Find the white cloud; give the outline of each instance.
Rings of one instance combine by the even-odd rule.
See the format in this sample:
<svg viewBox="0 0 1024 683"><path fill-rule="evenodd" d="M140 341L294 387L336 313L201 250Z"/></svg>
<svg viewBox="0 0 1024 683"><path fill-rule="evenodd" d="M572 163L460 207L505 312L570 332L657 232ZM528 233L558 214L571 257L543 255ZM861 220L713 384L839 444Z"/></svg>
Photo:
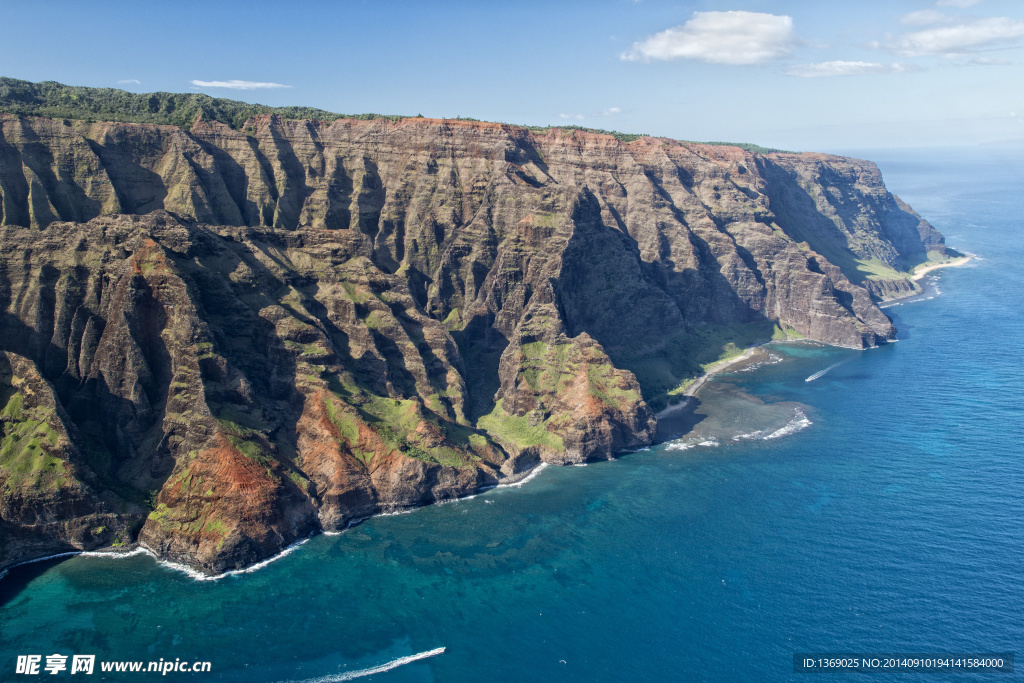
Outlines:
<svg viewBox="0 0 1024 683"><path fill-rule="evenodd" d="M292 86L270 82L257 82L241 80L215 81L190 80L192 85L202 88L222 88L240 90L265 89L289 88Z"/></svg>
<svg viewBox="0 0 1024 683"><path fill-rule="evenodd" d="M631 50L621 55L621 59L646 62L654 60L693 59L709 63L736 65L753 65L765 63L788 54L797 42L792 20L790 16L742 11L711 11L707 12L694 12L693 17L683 25L660 32L634 44Z"/></svg>
<svg viewBox="0 0 1024 683"><path fill-rule="evenodd" d="M976 57L970 60L970 63L975 65L990 66L1002 66L1009 65L1012 63L1009 59L1000 58Z"/></svg>
<svg viewBox="0 0 1024 683"><path fill-rule="evenodd" d="M909 13L900 19L900 23L904 25L913 25L922 26L946 23L953 21L953 17L949 15L934 9L926 9Z"/></svg>
<svg viewBox="0 0 1024 683"><path fill-rule="evenodd" d="M566 120L581 121L588 119L603 117L610 117L621 113L622 109L618 107L609 107L598 113L586 115L580 113L574 114L559 114L559 118Z"/></svg>
<svg viewBox="0 0 1024 683"><path fill-rule="evenodd" d="M994 17L974 20L966 23L927 29L898 36L887 44L889 50L902 56L914 56L956 54L962 54L979 48L1013 44L1024 37L1024 20L1016 20L1004 17Z"/></svg>
<svg viewBox="0 0 1024 683"><path fill-rule="evenodd" d="M117 84L122 85L134 84L135 85L139 85L142 83L136 79L125 79L117 81Z"/></svg>
<svg viewBox="0 0 1024 683"><path fill-rule="evenodd" d="M818 63L795 65L783 71L788 75L805 78L819 77L846 76L872 74L882 74L904 72L911 70L907 65L896 63L888 65L881 63L872 62L836 60Z"/></svg>
<svg viewBox="0 0 1024 683"><path fill-rule="evenodd" d="M980 3L983 0L939 0L935 5L942 7L950 7L967 8Z"/></svg>

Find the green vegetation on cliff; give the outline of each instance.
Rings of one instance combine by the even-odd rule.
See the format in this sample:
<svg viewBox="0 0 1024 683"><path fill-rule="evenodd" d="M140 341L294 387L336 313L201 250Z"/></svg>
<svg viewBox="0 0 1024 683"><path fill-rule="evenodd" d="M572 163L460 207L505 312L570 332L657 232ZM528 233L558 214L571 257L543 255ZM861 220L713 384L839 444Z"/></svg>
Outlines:
<svg viewBox="0 0 1024 683"><path fill-rule="evenodd" d="M65 462L49 452L58 446L58 434L49 424L53 411L39 407L27 408L23 405L23 396L10 384L0 387L0 400L5 403L0 413L0 489L6 496L26 488L56 489L68 480ZM18 378L9 376L7 379L17 384Z"/></svg>
<svg viewBox="0 0 1024 683"><path fill-rule="evenodd" d="M795 153L791 151L767 147L752 143L743 143L716 141L700 142L692 141L698 144L703 144L715 146L726 146L737 147L751 153L756 154L785 153Z"/></svg>
<svg viewBox="0 0 1024 683"><path fill-rule="evenodd" d="M455 467L466 467L475 460L472 441L476 435L469 429L439 418L415 399L399 399L378 395L357 387L348 376L336 377L330 377L329 383L334 397L324 401L328 418L338 430L342 441L356 459L368 466L373 457L372 446L361 439L359 425L364 424L377 435L388 452L395 451L424 462Z"/></svg>
<svg viewBox="0 0 1024 683"><path fill-rule="evenodd" d="M542 446L557 451L564 450L564 445L562 439L549 431L541 424L531 426L529 417L510 415L504 411L503 400L498 400L491 413L478 419L478 426L486 431L500 443L523 448L534 446Z"/></svg>
<svg viewBox="0 0 1024 683"><path fill-rule="evenodd" d="M645 137L649 137L645 134L640 134L624 133L617 131L573 125L558 125L556 126L520 126L532 132L540 134L545 134L554 129L562 130L564 135L572 131L579 131L598 134L610 135L623 142L630 142Z"/></svg>
<svg viewBox="0 0 1024 683"><path fill-rule="evenodd" d="M334 121L338 119L372 120L377 119L400 120L408 116L370 113L360 114L340 114L312 107L296 106L274 107L215 97L200 93L134 93L119 89L71 86L52 81L36 83L0 76L0 112L24 116L35 116L91 122L109 121L178 126L188 131L196 119L220 122L240 131L247 120L255 116L269 114L296 120ZM557 128L567 133L576 130L592 133L610 135L623 142L631 142L647 135L573 125L553 126L519 126L541 134ZM748 143L731 143L714 141L697 144L733 146L758 154L781 151ZM473 122L479 119L459 116L456 120Z"/></svg>
<svg viewBox="0 0 1024 683"><path fill-rule="evenodd" d="M61 119L81 120L86 122L109 121L173 125L189 130L197 117L205 121L219 121L235 129L241 129L246 120L258 115L270 114L289 119L303 119L331 121L341 118L370 119L383 118L397 120L405 117L374 114L345 115L309 107L273 107L214 97L200 93L174 93L162 92L138 94L118 89L70 86L50 81L35 83L0 76L0 112L26 116L39 116Z"/></svg>

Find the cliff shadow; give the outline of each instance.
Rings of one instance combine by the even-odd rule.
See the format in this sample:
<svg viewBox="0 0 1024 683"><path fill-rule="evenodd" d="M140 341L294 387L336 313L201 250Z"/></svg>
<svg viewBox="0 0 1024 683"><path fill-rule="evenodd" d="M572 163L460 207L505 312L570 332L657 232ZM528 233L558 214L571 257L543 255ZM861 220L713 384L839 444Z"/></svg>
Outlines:
<svg viewBox="0 0 1024 683"><path fill-rule="evenodd" d="M299 226L303 205L314 190L307 183L306 169L296 154L291 143L282 136L276 125L271 125L269 129L277 154L277 159L284 174L283 188L277 201L277 211L273 227L295 231Z"/></svg>
<svg viewBox="0 0 1024 683"><path fill-rule="evenodd" d="M699 267L679 271L667 255L655 262L644 262L635 238L603 223L597 198L585 190L574 215L575 229L565 248L555 289L558 306L570 337L586 332L601 344L614 365L632 372L640 384L644 398L656 412L666 406L681 383L704 372L701 366L742 347L771 339L774 323L742 299L731 282L721 273L721 265L706 241L687 227L681 216L676 217L699 261ZM662 231L661 240L669 239Z"/></svg>
<svg viewBox="0 0 1024 683"><path fill-rule="evenodd" d="M14 600L34 581L50 570L70 558L62 557L33 561L29 561L8 568L5 575L4 570L0 570L0 610ZM0 521L0 534L9 533L4 528L5 524Z"/></svg>
<svg viewBox="0 0 1024 683"><path fill-rule="evenodd" d="M491 313L476 316L460 331L452 331L451 335L456 343L465 366L466 400L466 416L472 422L492 411L495 405L495 395L501 387L499 369L502 355L509 344L509 339L493 326L495 316Z"/></svg>
<svg viewBox="0 0 1024 683"><path fill-rule="evenodd" d="M248 200L248 188L250 180L244 169L229 153L217 146L203 139L190 135L203 151L210 155L214 162L214 170L238 211L241 225L258 226L261 218L259 209L254 202ZM214 188L208 188L208 195L213 197ZM237 224L233 220L225 224Z"/></svg>
<svg viewBox="0 0 1024 683"><path fill-rule="evenodd" d="M0 126L0 190L4 199L0 203L0 224L27 227L31 227L31 219L28 204L29 189L27 181L24 175L20 152L15 146L7 141L4 135L2 126Z"/></svg>
<svg viewBox="0 0 1024 683"><path fill-rule="evenodd" d="M21 159L25 166L35 174L46 194L47 203L57 211L57 217L50 214L44 203L30 194L30 200L36 210L38 227L42 228L56 220L85 222L99 215L101 210L101 202L89 197L83 188L74 182L72 177L68 177L64 164L57 163L51 150L28 125L22 127L28 141L21 148ZM53 172L56 167L61 173L60 178Z"/></svg>
<svg viewBox="0 0 1024 683"><path fill-rule="evenodd" d="M706 414L697 412L701 405L700 399L694 396L688 398L685 403L673 407L661 417L657 418L657 428L654 441L659 443L682 437L689 433L700 423L707 418Z"/></svg>
<svg viewBox="0 0 1024 683"><path fill-rule="evenodd" d="M109 141L105 144L86 138L87 143L100 160L112 185L123 212L129 214L145 214L155 210L164 208L164 201L167 195L167 187L159 174L143 166L132 152L131 143L126 141L120 142Z"/></svg>
<svg viewBox="0 0 1024 683"><path fill-rule="evenodd" d="M392 313L400 324L407 335L413 342L423 364L426 382L433 390L438 401L445 407L447 420L455 421L456 418L452 402L448 395L450 388L447 381L447 370L444 364L427 341L423 324L407 315L404 309L397 305L391 305Z"/></svg>
<svg viewBox="0 0 1024 683"><path fill-rule="evenodd" d="M170 377L170 355L159 334L164 316L161 304L153 299L147 286L140 297L128 297L143 309L139 315L126 315L128 326L139 355L144 361L137 383L146 398L141 402L121 395L109 384L104 372L94 372L92 363L102 364L95 356L104 350L94 346L100 341L100 335L66 339L68 345L62 348L54 343L52 325L46 330L37 330L6 310L0 315L0 348L26 358L52 387L57 415L74 447L67 457L79 470L79 480L95 489L96 493L108 490L126 502L147 510L149 490L162 486L174 465L163 432L158 429L165 411ZM69 374L68 350L77 350L82 357L94 358L84 377ZM9 308L9 292L4 288L0 309ZM54 304L55 296L47 294L44 287L39 299ZM96 499L97 513L104 506ZM64 302L75 307L82 302ZM53 320L49 312L42 320ZM125 353L124 349L118 348L115 353Z"/></svg>
<svg viewBox="0 0 1024 683"><path fill-rule="evenodd" d="M849 235L845 234L838 226L818 209L816 200L801 184L796 172L784 168L768 160L758 159L761 175L766 179L765 193L769 200L771 209L777 218L775 225L796 243L806 242L808 246L838 268L851 283L860 286L872 272L852 250ZM855 225L856 221L851 208L824 192L824 199L846 225ZM906 267L905 258L900 254L901 264L896 265ZM859 202L853 202L849 202L859 207Z"/></svg>
<svg viewBox="0 0 1024 683"><path fill-rule="evenodd" d="M274 323L260 316L258 312L273 306L278 306L304 323L310 322L271 294L283 289L289 284L267 267L253 253L252 245L237 241L231 236L223 237L205 228L197 228L196 268L189 260L174 256L178 266L193 284L192 291L198 295L194 303L201 320L206 323L215 342L215 350L230 365L226 374L214 371L202 377L212 396L243 405L249 402L232 388L234 380L229 379L231 369L242 374L256 391L259 403L292 399L296 370L294 357L277 334ZM231 281L227 274L247 270L251 284Z"/></svg>

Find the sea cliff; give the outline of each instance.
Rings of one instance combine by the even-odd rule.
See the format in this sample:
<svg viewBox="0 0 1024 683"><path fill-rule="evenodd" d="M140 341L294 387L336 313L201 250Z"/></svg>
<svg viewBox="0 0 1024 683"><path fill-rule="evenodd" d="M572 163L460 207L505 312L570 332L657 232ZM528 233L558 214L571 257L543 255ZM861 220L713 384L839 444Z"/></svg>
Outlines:
<svg viewBox="0 0 1024 683"><path fill-rule="evenodd" d="M503 124L417 118L317 121L258 114L235 126L198 116L190 127L0 115L0 566L55 552L139 542L162 557L214 573L251 564L318 530L337 530L372 515L457 497L521 476L540 461L561 465L605 458L652 443L659 411L709 362L738 346L773 337L800 337L859 349L892 340L896 330L875 302L914 291L913 267L948 255L941 234L886 189L872 162L821 154L768 153L649 137L625 141L609 135L555 128L540 132Z"/></svg>

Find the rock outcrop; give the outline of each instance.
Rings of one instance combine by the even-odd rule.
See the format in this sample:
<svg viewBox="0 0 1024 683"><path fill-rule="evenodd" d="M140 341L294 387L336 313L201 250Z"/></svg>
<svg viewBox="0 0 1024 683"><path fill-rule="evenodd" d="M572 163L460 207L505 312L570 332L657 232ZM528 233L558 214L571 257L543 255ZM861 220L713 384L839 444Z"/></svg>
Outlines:
<svg viewBox="0 0 1024 683"><path fill-rule="evenodd" d="M913 265L946 255L941 235L886 189L871 162L818 154L752 154L739 149L644 137L628 144L606 135L554 129L542 134L503 124L422 119L316 122L257 116L239 130L198 119L189 132L173 126L78 122L0 114L0 392L3 438L0 460L0 566L49 552L138 541L160 555L214 573L254 562L319 529L338 529L374 514L461 496L521 475L538 462L575 463L650 444L658 410L680 384L732 345L787 334L860 349L891 340L895 329L874 301L914 290L906 273Z"/></svg>

